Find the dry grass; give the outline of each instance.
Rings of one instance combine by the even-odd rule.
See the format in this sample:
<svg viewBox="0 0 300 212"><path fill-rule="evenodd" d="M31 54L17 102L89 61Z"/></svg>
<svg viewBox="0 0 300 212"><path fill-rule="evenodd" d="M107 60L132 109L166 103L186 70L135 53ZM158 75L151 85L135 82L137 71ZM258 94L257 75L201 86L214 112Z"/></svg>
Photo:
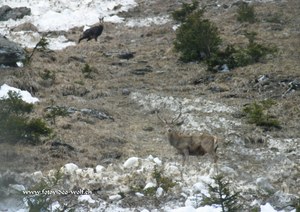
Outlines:
<svg viewBox="0 0 300 212"><path fill-rule="evenodd" d="M244 44L247 40L242 34L244 30L257 32L259 42L276 44L279 50L278 55L263 62L242 68L238 68L229 73L221 74L206 73L204 64L182 64L172 49L172 42L175 36L171 28L172 22L162 26L153 26L146 28L129 28L120 24L113 24L107 23L104 31L98 42L81 42L78 46L69 47L62 51L39 53L34 56L31 66L25 68L0 71L0 82L28 90L41 99L40 103L36 105L36 114L44 117L44 109L53 102L57 105L61 106L81 108L90 108L106 111L114 117L115 121L101 120L76 114L70 116L58 118L56 125L52 125L55 131L56 136L40 146L34 146L1 144L1 171L8 168L24 171L40 169L48 170L69 162L74 162L81 166L94 166L98 164L104 164L132 156L139 156L144 157L150 154L166 159L173 157L176 153L168 144L154 115L146 113L127 96L122 94L122 90L126 88L132 91L142 91L191 98L201 95L231 105L239 107L246 103L271 97L276 99L277 104L274 112L284 126L282 132L268 132L279 137L299 137L299 106L300 100L299 91L289 94L284 98L280 97L288 87L278 86L279 81L287 79L300 79L299 74L300 62L299 43L299 15L297 11L299 4L296 0L292 0L284 3L256 4L255 8L259 19L264 18L265 11L269 11L271 15L276 14L283 19L282 30L273 30L274 23L260 21L252 25L238 23L234 15L236 8L208 10L206 16L214 21L218 25L225 43ZM162 4L150 3L146 6L152 8L147 10L150 16L153 11L170 11L178 6L170 1L166 1ZM270 84L266 87L258 88L254 86L258 75L269 74L271 78ZM64 149L54 150L50 148L53 140L59 140L74 147L76 151L69 151ZM137 52L132 60L121 60L117 57L118 53L128 51ZM153 71L142 76L134 75L130 71L141 68L150 66ZM85 78L82 72L85 62L94 68L90 78ZM205 78L211 74L215 80L193 85L195 78ZM46 80L41 77L46 69L56 76L54 80ZM78 39L80 31L73 30L68 36L74 40ZM215 93L209 88L220 85L225 91ZM250 132L252 127L245 125L244 132ZM141 16L146 14L136 11L131 15ZM144 12L145 1L139 10ZM152 127L153 131L145 131L146 127Z"/></svg>

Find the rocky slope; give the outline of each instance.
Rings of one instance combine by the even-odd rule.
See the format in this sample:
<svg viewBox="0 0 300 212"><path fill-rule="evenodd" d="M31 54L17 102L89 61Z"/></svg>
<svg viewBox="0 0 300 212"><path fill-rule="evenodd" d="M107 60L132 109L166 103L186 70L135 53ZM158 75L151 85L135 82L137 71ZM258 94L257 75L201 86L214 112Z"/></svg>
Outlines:
<svg viewBox="0 0 300 212"><path fill-rule="evenodd" d="M89 181L96 180L104 191L94 193L92 197L98 199L96 209L102 200L109 202L109 196L118 194L118 189L109 187L117 184L119 189L125 186L125 199L121 200L116 197L116 202L125 208L144 207L138 204L150 205L147 209L159 208L166 211L166 204L173 207L176 201L180 207L198 193L191 190L194 184L200 181L205 176L213 176L216 172L223 173L242 194L246 207L256 200L259 205L269 202L277 209L292 210L291 206L299 196L300 158L299 89L286 93L292 80L300 81L299 72L299 4L296 0L285 1L253 2L259 21L253 24L242 24L236 21L236 8L231 1L222 1L220 5L201 1L201 5L208 5L205 16L218 25L224 44L244 44L248 41L243 34L244 30L258 32L258 41L275 44L279 50L277 55L256 64L236 69L226 73L209 73L203 64L190 63L186 64L178 61L178 56L171 47L176 34L172 28L175 24L169 17L171 11L181 6L178 1L137 1L139 5L128 12L120 14L127 21L122 24L105 23L105 29L98 42L82 42L78 45L69 47L61 51L38 52L34 57L31 65L23 68L1 70L0 84L4 83L29 91L41 100L36 107L36 116L45 116L46 108L52 105L77 110L64 117L57 117L56 122L51 125L56 135L41 145L33 146L24 144L12 145L4 143L0 144L1 171L23 172L31 173L40 170L46 177L51 169L58 170L67 163L73 163L93 174L83 180L78 180L71 185L96 191L95 184L88 184ZM184 167L182 180L167 168L173 165L181 171L181 158L167 142L164 128L153 111L162 107L166 117L175 117L181 103L184 122L181 130L187 133L199 131L217 135L222 140L218 153L220 158L217 167L213 166L209 157L190 157L191 163ZM148 158L149 154L159 158L166 173L182 184L171 193L154 200L141 201L126 188L131 186L122 177L136 173L147 179L142 184L150 183L155 161L145 160L152 165L142 172L138 172L144 165L139 164L130 172L124 171L123 163L130 157ZM267 131L248 122L241 114L244 105L271 97L276 103L270 112L279 119L283 129ZM79 27L64 33L70 41L77 41L81 32ZM104 174L108 178L116 177L111 185L106 182L100 172L92 170L98 165L104 166ZM33 182L24 182L21 177L13 183L32 187ZM93 111L104 113L111 118L103 119L93 115ZM82 72L86 63L92 68L89 73ZM268 80L261 82L257 79L262 75L268 75ZM137 26L129 23L144 23L149 20L147 26ZM153 24L154 17L163 24ZM123 59L130 53L134 58ZM8 172L1 177L13 175Z"/></svg>

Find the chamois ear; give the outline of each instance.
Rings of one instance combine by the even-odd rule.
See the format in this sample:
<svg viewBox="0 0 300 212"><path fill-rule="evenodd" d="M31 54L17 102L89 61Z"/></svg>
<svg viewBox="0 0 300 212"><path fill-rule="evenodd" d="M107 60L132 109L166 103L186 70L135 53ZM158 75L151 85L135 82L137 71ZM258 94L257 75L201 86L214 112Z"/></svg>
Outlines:
<svg viewBox="0 0 300 212"><path fill-rule="evenodd" d="M100 23L102 24L104 21L104 17L100 18L102 17L100 17L98 18Z"/></svg>

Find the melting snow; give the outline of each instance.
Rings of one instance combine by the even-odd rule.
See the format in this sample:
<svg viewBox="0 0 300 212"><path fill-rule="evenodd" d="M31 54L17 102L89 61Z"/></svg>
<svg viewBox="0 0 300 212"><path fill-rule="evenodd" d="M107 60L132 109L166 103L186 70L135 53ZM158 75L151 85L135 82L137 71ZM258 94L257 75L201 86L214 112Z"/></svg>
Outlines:
<svg viewBox="0 0 300 212"><path fill-rule="evenodd" d="M126 26L131 27L147 27L153 25L162 25L168 23L170 20L168 16L159 16L157 17L151 17L136 19L130 19L126 24Z"/></svg>
<svg viewBox="0 0 300 212"><path fill-rule="evenodd" d="M31 15L19 20L9 20L1 23L3 27L0 28L0 34L4 35L13 41L30 48L34 47L40 38L39 34L35 32L10 32L10 28L14 27L26 22L32 23L38 28L39 32L55 31L68 30L74 27L90 25L97 23L99 17L105 17L105 21L117 23L120 22L124 22L122 18L116 15L118 12L125 11L137 5L134 0L103 0L99 1L93 0L84 0L80 1L76 0L49 0L45 1L35 0L6 0L1 1L2 5L7 5L13 8L16 7L27 7L31 8ZM67 42L65 36L59 36L54 38L50 38L52 44L48 47L53 50L58 50L76 44L73 42Z"/></svg>
<svg viewBox="0 0 300 212"><path fill-rule="evenodd" d="M39 101L38 98L34 97L32 97L30 93L27 91L21 90L17 88L12 87L6 84L3 84L0 88L0 100L1 98L6 99L8 97L7 95L9 91L13 91L19 93L21 96L22 100L28 103L35 103Z"/></svg>

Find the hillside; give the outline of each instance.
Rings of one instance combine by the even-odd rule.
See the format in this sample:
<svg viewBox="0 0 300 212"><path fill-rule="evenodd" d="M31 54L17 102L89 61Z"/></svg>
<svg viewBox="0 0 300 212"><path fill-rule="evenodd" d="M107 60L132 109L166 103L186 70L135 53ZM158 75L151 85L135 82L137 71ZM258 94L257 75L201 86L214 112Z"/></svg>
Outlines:
<svg viewBox="0 0 300 212"><path fill-rule="evenodd" d="M244 30L257 32L257 42L275 44L279 52L258 63L234 69L224 73L207 72L205 64L180 62L178 54L172 49L175 33L172 28L176 23L172 21L170 13L182 5L177 1L138 1L138 6L118 15L126 19L124 23L105 22L103 34L95 41L84 42L58 51L49 50L35 53L31 64L22 68L6 68L0 70L0 85L5 83L21 89L30 91L32 95L39 98L40 102L36 104L34 116L45 117L48 107L56 106L68 109L76 108L74 112L62 117L56 117L55 124L48 119L47 122L54 131L54 135L42 144L34 146L21 143L16 144L0 143L0 171L31 172L40 170L45 173L52 169L58 169L68 163L73 163L82 168L100 165L108 167L112 164L121 164L132 156L146 158L150 155L157 157L165 163L174 163L180 166L182 158L168 143L164 126L153 112L160 108L164 116L170 119L178 114L178 109L181 102L184 122L181 128L185 133L206 132L218 136L221 141L218 151L219 159L219 171L229 177L236 186L245 192L245 196L252 195L246 202L250 203L255 199L249 190L258 178L267 178L276 191L282 191L288 194L299 196L300 172L300 88L286 93L292 80L300 82L300 15L300 3L296 0L258 2L253 3L258 21L252 24L240 23L236 20L236 8L231 1L224 1L218 6L207 1L201 1L201 5L207 5L205 16L218 26L224 45L229 44L245 45L248 41L243 34ZM271 98L275 103L268 112L279 120L281 128L268 130L250 123L242 114L244 106ZM185 166L187 180L193 174L209 174L213 163L209 156L197 157L191 156L189 164ZM83 29L79 26L66 32L49 32L49 34L62 33L71 41L77 41ZM157 17L162 24L150 24L146 26L130 26L130 23L145 23L144 19ZM113 118L106 119L96 118L91 111L102 112ZM133 53L133 58L121 59L127 53ZM263 75L269 78L265 81L257 80ZM261 195L262 203L270 197ZM83 72L86 63L90 68ZM79 111L83 109L92 109L87 112ZM68 145L54 145L58 143Z"/></svg>

